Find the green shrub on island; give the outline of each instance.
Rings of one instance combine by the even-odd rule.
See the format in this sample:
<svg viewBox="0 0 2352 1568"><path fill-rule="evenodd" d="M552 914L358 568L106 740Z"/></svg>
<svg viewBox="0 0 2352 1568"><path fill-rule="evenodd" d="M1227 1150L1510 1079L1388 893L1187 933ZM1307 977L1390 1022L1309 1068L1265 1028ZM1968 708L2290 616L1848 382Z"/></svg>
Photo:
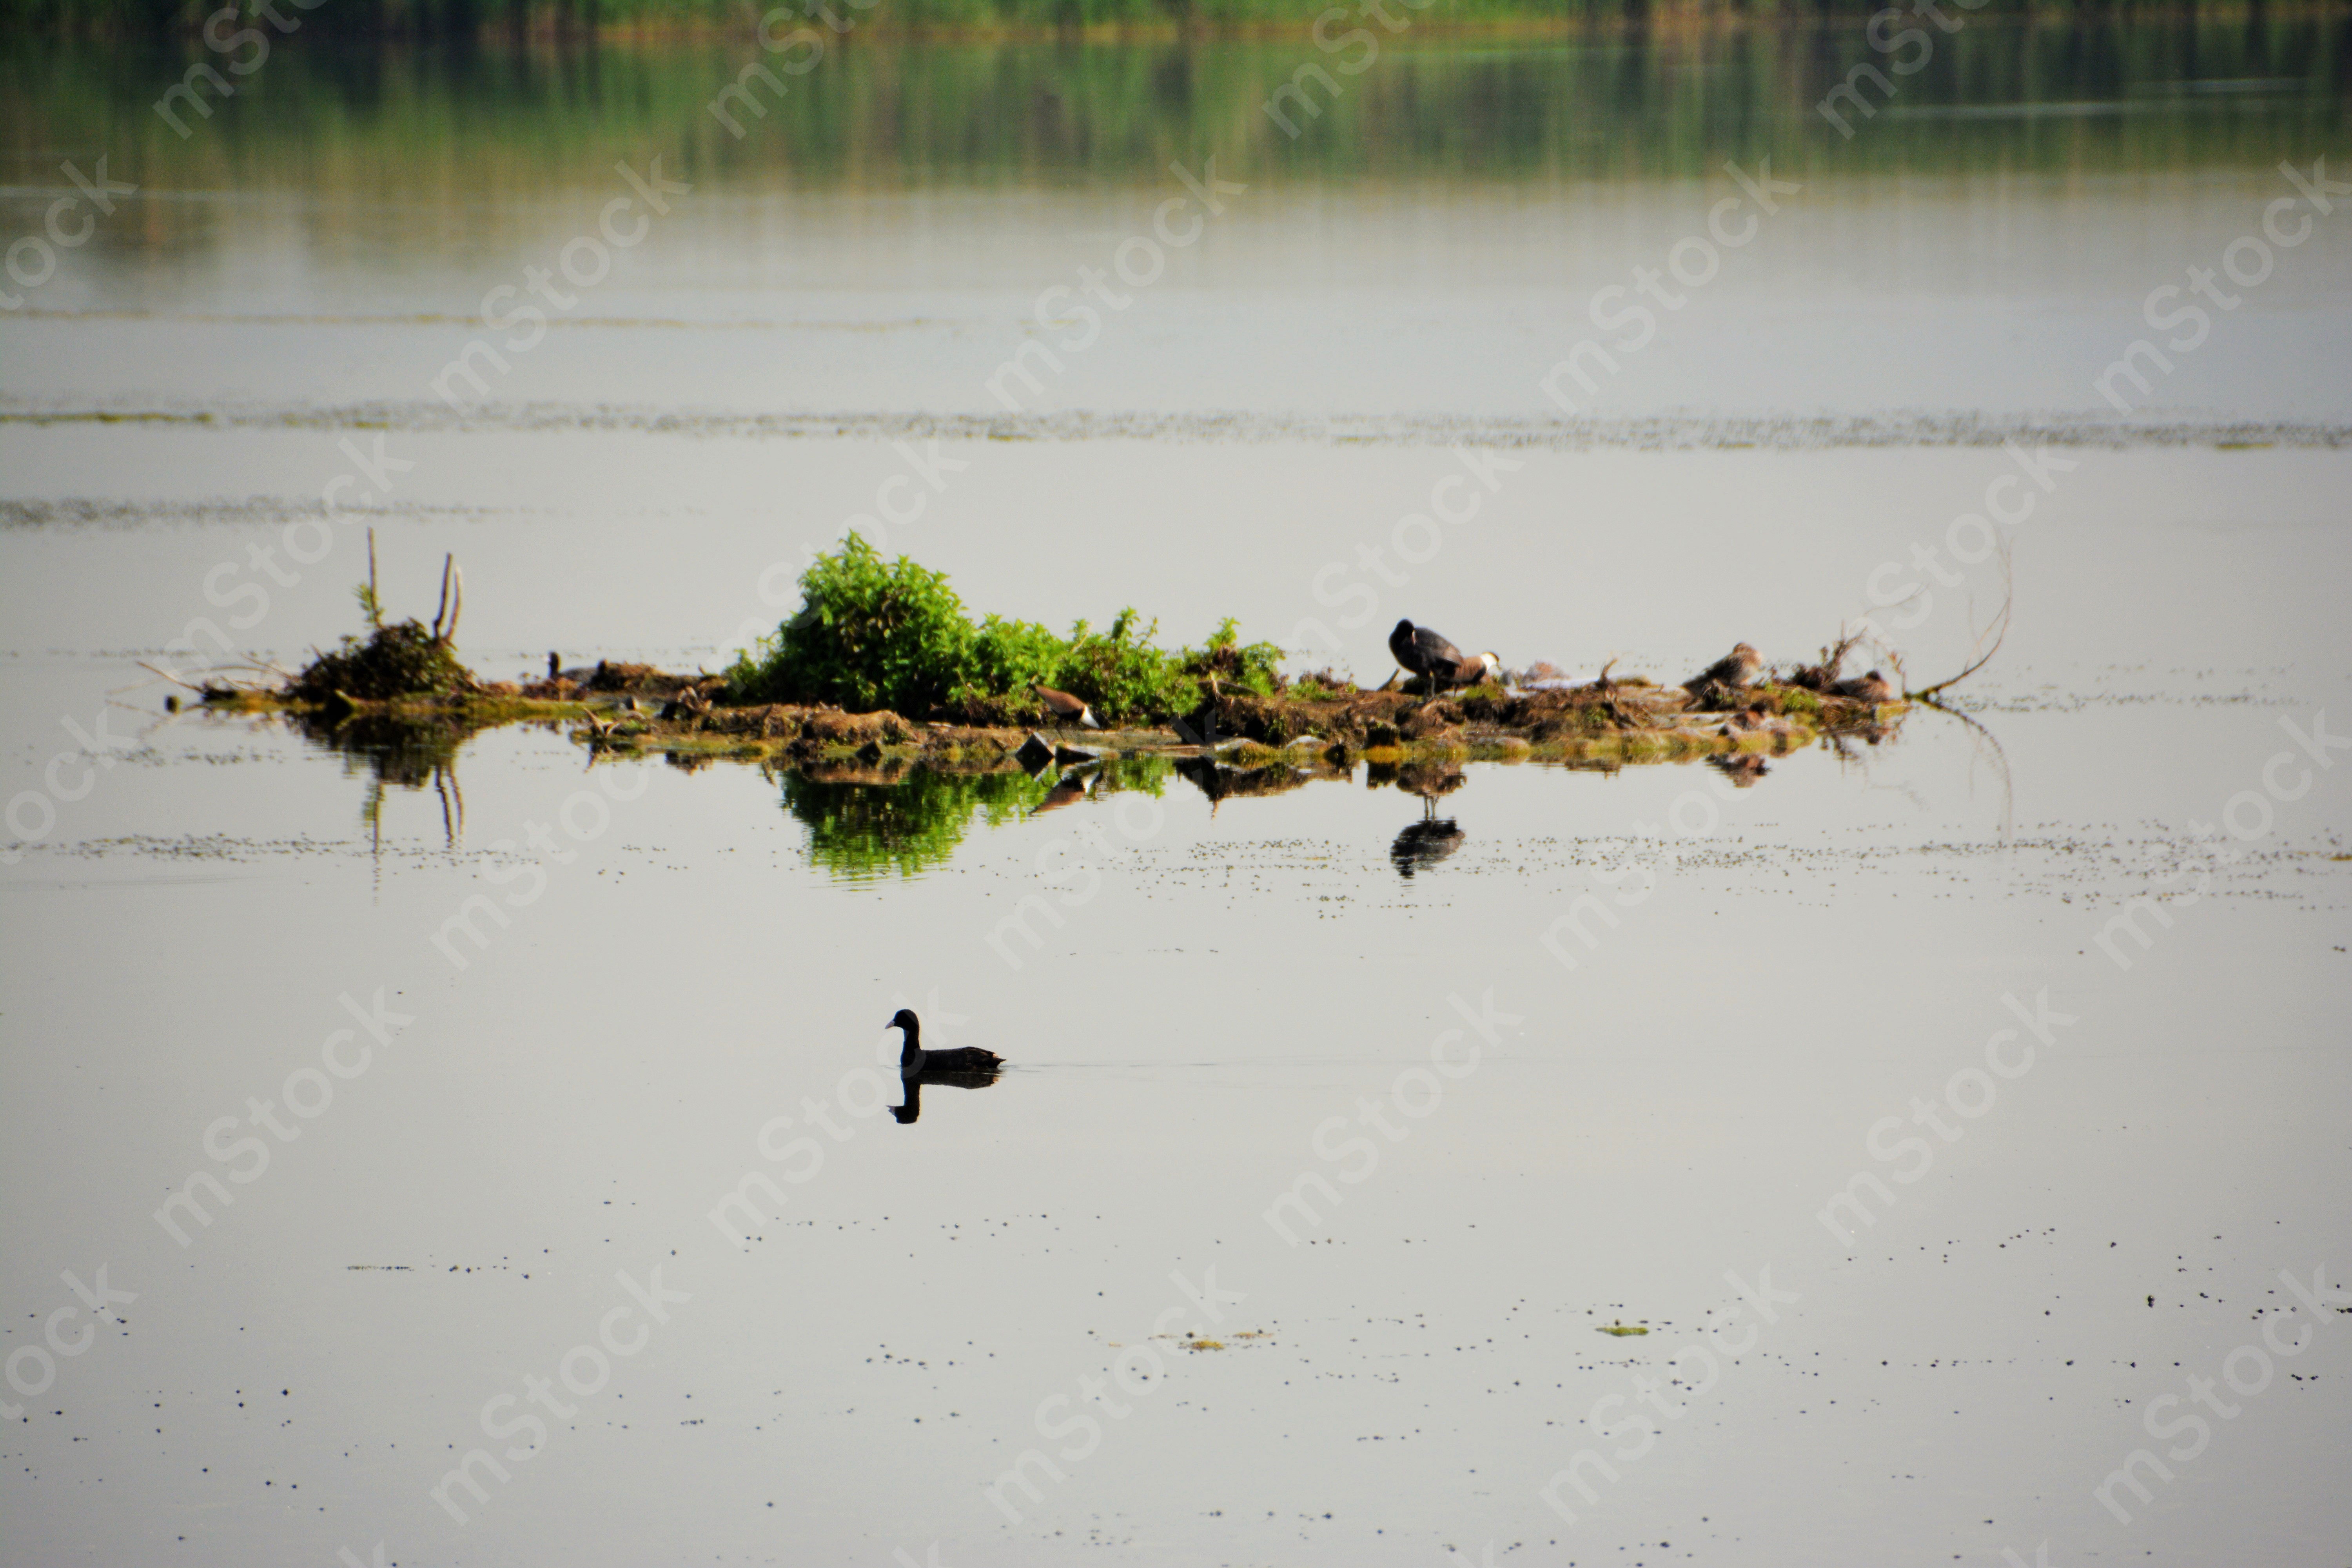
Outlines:
<svg viewBox="0 0 2352 1568"><path fill-rule="evenodd" d="M974 623L944 574L902 556L887 563L864 537L852 532L835 553L819 555L801 576L802 606L771 636L740 654L728 673L731 698L740 702L831 703L851 712L887 709L911 718L943 717L973 723L1025 723L1042 717L1034 688L1042 683L1086 699L1106 725L1130 724L1191 711L1202 699L1204 680L1213 673L1223 686L1268 697L1282 689L1281 649L1271 643L1242 644L1235 621L1228 617L1200 649L1159 647L1156 621L1138 628L1139 612L1126 607L1102 633L1081 619L1066 637L1041 625L995 615Z"/></svg>

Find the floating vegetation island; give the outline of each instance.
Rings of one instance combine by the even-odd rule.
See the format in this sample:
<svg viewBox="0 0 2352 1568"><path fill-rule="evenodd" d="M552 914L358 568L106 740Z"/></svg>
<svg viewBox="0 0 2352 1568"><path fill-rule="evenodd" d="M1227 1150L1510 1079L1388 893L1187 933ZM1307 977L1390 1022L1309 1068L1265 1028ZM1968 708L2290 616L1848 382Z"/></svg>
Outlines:
<svg viewBox="0 0 2352 1568"><path fill-rule="evenodd" d="M1158 793L1179 775L1215 800L1284 793L1319 780L1365 779L1434 801L1461 785L1465 763L1541 761L1590 768L1706 759L1741 786L1764 775L1767 757L1819 742L1882 740L1908 706L1900 684L1842 674L1859 638L1845 637L1811 663L1771 669L1745 644L1712 669L1675 685L1602 670L1581 683L1549 666L1485 673L1468 687L1418 676L1369 689L1328 672L1285 676L1278 647L1243 641L1230 618L1201 647L1164 648L1132 608L1099 632L1082 620L1065 635L1033 623L970 616L943 576L904 557L887 563L855 534L803 574L802 607L723 672L678 673L613 659L566 670L552 653L545 675L525 681L484 680L458 660L454 642L464 583L453 562L444 565L442 604L431 623L385 620L372 584L356 590L370 627L293 672L263 668L201 689L207 705L285 714L317 742L375 762L380 783L454 784L455 755L466 736L498 725L535 722L559 728L594 756L656 755L689 771L729 758L780 773L787 808L809 827L811 857L838 872L914 871L947 858L974 819L1009 820L1121 789ZM1103 727L1069 728L1039 694L1044 688L1080 701ZM1400 868L1439 859L1453 845L1432 822L1429 842L1399 846Z"/></svg>
<svg viewBox="0 0 2352 1568"><path fill-rule="evenodd" d="M1603 671L1580 685L1547 664L1458 686L1418 677L1369 690L1327 671L1286 678L1276 645L1243 642L1230 618L1199 648L1164 648L1131 607L1099 632L1082 620L1065 636L1034 623L969 616L944 576L903 556L889 563L855 533L803 573L802 608L722 673L679 674L614 660L565 671L552 654L545 677L525 682L483 681L457 660L453 641L463 576L445 566L444 606L432 624L383 621L372 586L357 591L373 627L288 677L205 687L208 702L301 711L331 724L353 716L478 728L530 720L570 723L574 740L596 749L770 761L887 784L912 765L981 773L1148 756L1212 758L1227 766L1305 768L1529 759L1633 762L1790 750L1829 732L1871 729L1904 704L1900 686L1842 675L1853 637L1780 676L1732 661L1679 686ZM1049 688L1082 699L1104 728L1062 729L1038 691Z"/></svg>

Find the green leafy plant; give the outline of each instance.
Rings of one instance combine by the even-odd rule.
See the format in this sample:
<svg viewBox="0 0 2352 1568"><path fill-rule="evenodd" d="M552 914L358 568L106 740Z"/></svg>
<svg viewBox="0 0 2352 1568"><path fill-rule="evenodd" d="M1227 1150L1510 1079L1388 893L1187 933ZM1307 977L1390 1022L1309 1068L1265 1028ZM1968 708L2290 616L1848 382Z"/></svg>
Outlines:
<svg viewBox="0 0 2352 1568"><path fill-rule="evenodd" d="M1190 710L1201 702L1204 679L1213 674L1232 689L1269 696L1281 689L1280 648L1270 643L1241 644L1235 620L1226 618L1202 648L1165 649L1157 643L1158 626L1130 606L1121 610L1105 632L1080 619L1066 637L1039 624L991 615L974 625L945 576L903 556L887 563L870 543L853 532L835 553L818 556L801 578L803 605L775 634L739 656L728 677L737 701L831 702L856 711L885 707L915 718L938 712L975 723L1034 723L1043 717L1037 685L1066 690L1087 700L1106 725L1133 724Z"/></svg>
<svg viewBox="0 0 2352 1568"><path fill-rule="evenodd" d="M730 674L730 686L742 700L827 702L858 712L881 708L919 715L943 701L968 661L974 629L943 573L924 568L905 555L887 564L871 544L853 531L836 554L819 555L801 577L803 606L775 635L739 658Z"/></svg>

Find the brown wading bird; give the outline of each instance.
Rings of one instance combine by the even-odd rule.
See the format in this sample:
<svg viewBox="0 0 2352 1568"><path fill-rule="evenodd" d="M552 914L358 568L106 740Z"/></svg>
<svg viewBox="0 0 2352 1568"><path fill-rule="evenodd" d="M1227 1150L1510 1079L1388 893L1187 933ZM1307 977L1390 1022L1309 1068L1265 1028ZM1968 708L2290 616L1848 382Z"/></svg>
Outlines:
<svg viewBox="0 0 2352 1568"><path fill-rule="evenodd" d="M1457 647L1428 627L1417 627L1408 619L1401 619L1387 639L1392 655L1404 671L1423 677L1429 682L1429 693L1433 698L1446 685L1472 685L1502 672L1501 660L1492 652L1465 657Z"/></svg>
<svg viewBox="0 0 2352 1568"><path fill-rule="evenodd" d="M1738 643L1730 654L1685 683L1684 688L1696 696L1712 684L1736 689L1748 685L1761 666L1760 655L1751 645Z"/></svg>
<svg viewBox="0 0 2352 1568"><path fill-rule="evenodd" d="M1090 729L1101 728L1087 703L1080 697L1039 684L1033 688L1054 718L1063 723L1076 723Z"/></svg>
<svg viewBox="0 0 2352 1568"><path fill-rule="evenodd" d="M1832 694L1862 700L1877 705L1899 700L1901 696L1876 668L1861 678L1838 681L1832 687Z"/></svg>

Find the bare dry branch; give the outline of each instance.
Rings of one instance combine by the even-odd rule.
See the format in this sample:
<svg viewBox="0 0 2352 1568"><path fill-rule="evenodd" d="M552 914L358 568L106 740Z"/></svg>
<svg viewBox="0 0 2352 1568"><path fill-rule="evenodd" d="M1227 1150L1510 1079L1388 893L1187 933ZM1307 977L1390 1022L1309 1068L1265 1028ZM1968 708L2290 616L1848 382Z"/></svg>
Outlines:
<svg viewBox="0 0 2352 1568"><path fill-rule="evenodd" d="M1985 666L1998 653L2011 624L2014 601L2013 552L2005 542L2000 551L2004 597L1994 619L1978 637L1975 646L1984 650L1956 675L1907 695L1913 700L1924 700L1966 679ZM1990 646L1986 646L1986 637L1990 637Z"/></svg>

